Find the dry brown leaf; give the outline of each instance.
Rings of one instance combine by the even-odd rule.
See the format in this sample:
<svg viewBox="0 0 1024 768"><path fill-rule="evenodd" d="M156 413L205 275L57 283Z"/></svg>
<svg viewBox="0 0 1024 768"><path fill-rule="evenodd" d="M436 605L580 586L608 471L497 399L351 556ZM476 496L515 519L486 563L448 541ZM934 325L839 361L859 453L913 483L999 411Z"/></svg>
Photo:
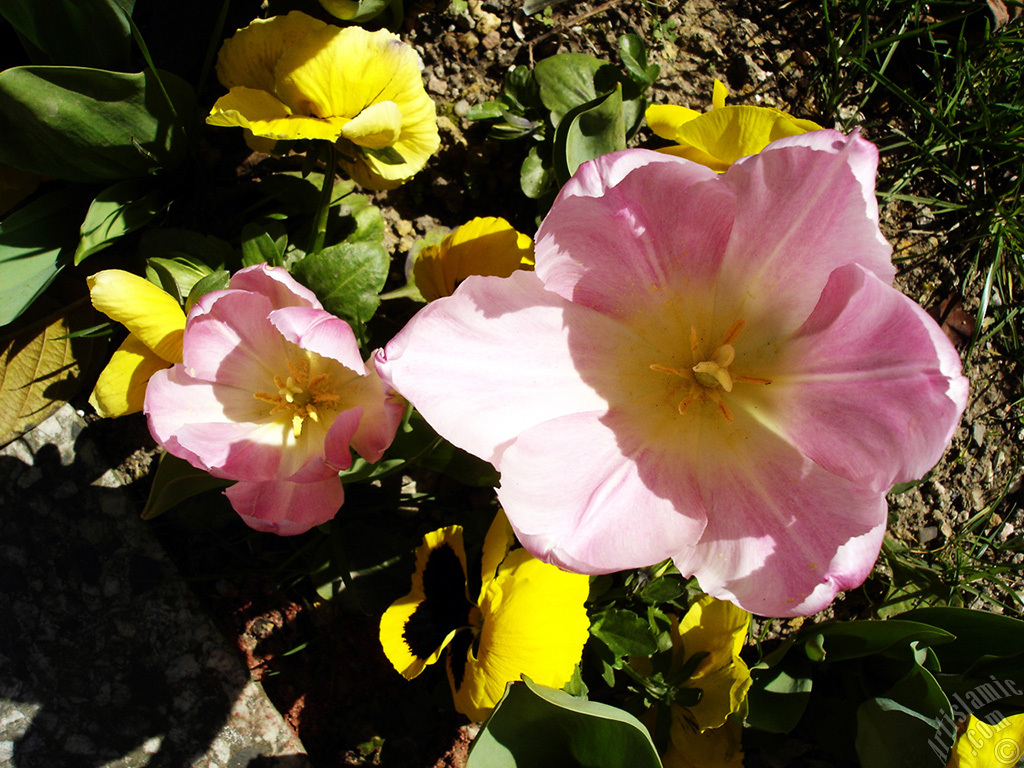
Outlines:
<svg viewBox="0 0 1024 768"><path fill-rule="evenodd" d="M77 393L81 386L81 374L88 364L97 340L63 338L69 333L95 323L95 312L86 300L78 302L41 320L0 337L0 447L37 425Z"/></svg>

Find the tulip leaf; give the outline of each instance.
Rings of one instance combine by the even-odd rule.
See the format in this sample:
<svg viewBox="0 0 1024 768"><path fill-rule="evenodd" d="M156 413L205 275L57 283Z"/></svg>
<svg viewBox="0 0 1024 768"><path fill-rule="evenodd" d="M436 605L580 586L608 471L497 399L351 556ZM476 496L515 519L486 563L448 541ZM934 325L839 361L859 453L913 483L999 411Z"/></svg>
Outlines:
<svg viewBox="0 0 1024 768"><path fill-rule="evenodd" d="M121 237L144 226L170 204L171 200L167 193L147 178L123 180L101 191L92 202L80 229L80 239L73 260L76 266L89 256L102 250Z"/></svg>
<svg viewBox="0 0 1024 768"><path fill-rule="evenodd" d="M39 424L79 391L84 373L92 359L96 341L88 337L69 338L69 334L96 325L96 313L84 297L70 306L64 307L36 322L8 333L0 338L0 446Z"/></svg>
<svg viewBox="0 0 1024 768"><path fill-rule="evenodd" d="M935 750L923 748L937 737L938 720L927 716L890 698L879 697L869 699L858 707L856 716L857 722L856 750L862 766L899 766L903 768L941 768L946 765L944 748L937 745Z"/></svg>
<svg viewBox="0 0 1024 768"><path fill-rule="evenodd" d="M920 622L891 619L886 621L867 620L839 622L814 626L809 633L810 640L816 635L821 635L823 639L824 658L830 662L843 661L885 652L891 648L903 646L913 641L919 641L929 646L940 645L951 642L956 638L945 630Z"/></svg>
<svg viewBox="0 0 1024 768"><path fill-rule="evenodd" d="M148 498L140 517L145 520L153 519L168 510L201 493L230 485L231 481L211 476L205 471L194 468L184 460L165 452L161 455Z"/></svg>
<svg viewBox="0 0 1024 768"><path fill-rule="evenodd" d="M160 257L152 257L147 260L146 267L146 278L163 289L182 304L196 283L211 273L210 267L205 264L183 257L164 258Z"/></svg>
<svg viewBox="0 0 1024 768"><path fill-rule="evenodd" d="M901 614L900 619L924 624L955 636L955 640L939 649L937 653L943 665L944 671L961 672L968 670L980 659L985 656L1014 657L1024 648L1024 621L1009 616L955 607L934 607L917 609Z"/></svg>
<svg viewBox="0 0 1024 768"><path fill-rule="evenodd" d="M221 269L214 271L195 282L189 292L184 305L184 309L187 314L190 311L197 301L205 295L213 291L227 289L230 279L230 273L226 270Z"/></svg>
<svg viewBox="0 0 1024 768"><path fill-rule="evenodd" d="M270 220L262 224L251 222L244 225L241 234L242 262L245 267L263 263L273 266L284 266L284 253L288 243L287 233L279 222ZM270 230L274 230L273 235Z"/></svg>
<svg viewBox="0 0 1024 768"><path fill-rule="evenodd" d="M34 200L0 222L0 325L6 325L19 316L51 282L70 259L70 251L74 246L81 214L77 207L80 197L77 190L61 190Z"/></svg>
<svg viewBox="0 0 1024 768"><path fill-rule="evenodd" d="M623 113L622 88L618 83L611 93L574 109L567 113L556 129L553 152L555 175L560 184L564 184L583 162L617 150L624 149L626 145L625 124Z"/></svg>
<svg viewBox="0 0 1024 768"><path fill-rule="evenodd" d="M175 107L165 101L156 74L150 71L128 74L87 68L30 66L10 68L0 73L0 133L5 139L0 145L0 162L28 171L66 180L91 182L132 178L179 165L187 151L186 138L174 112L186 119L194 112L192 87L176 76L162 71L159 75Z"/></svg>
<svg viewBox="0 0 1024 768"><path fill-rule="evenodd" d="M294 276L314 292L326 310L348 321L359 337L365 325L375 313L380 301L379 294L386 280L390 263L389 255L381 243L359 241L341 243L324 249L320 253L308 255L294 266Z"/></svg>
<svg viewBox="0 0 1024 768"><path fill-rule="evenodd" d="M632 611L614 608L603 611L595 616L590 629L592 635L604 642L617 656L649 656L658 650L658 644L649 623Z"/></svg>
<svg viewBox="0 0 1024 768"><path fill-rule="evenodd" d="M608 705L576 698L564 692L536 684L524 676L523 681L510 684L503 697L473 743L467 762L467 768L563 768L567 766L593 766L597 768L658 768L662 765L650 736L645 728L636 718L624 711Z"/></svg>
<svg viewBox="0 0 1024 768"><path fill-rule="evenodd" d="M47 58L40 64L78 66L122 71L130 65L131 33L127 19L135 0L0 0L0 14L14 27L16 32Z"/></svg>

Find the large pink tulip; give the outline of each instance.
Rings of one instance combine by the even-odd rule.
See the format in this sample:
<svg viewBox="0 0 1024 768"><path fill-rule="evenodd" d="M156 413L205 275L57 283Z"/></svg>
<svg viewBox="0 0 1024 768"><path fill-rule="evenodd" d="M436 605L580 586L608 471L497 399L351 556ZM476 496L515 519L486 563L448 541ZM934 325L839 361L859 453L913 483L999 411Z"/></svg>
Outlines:
<svg viewBox="0 0 1024 768"><path fill-rule="evenodd" d="M299 284L283 269L258 265L241 270L231 278L228 289L205 294L189 313L183 340L183 363L155 374L147 387L145 405L151 433L164 450L215 476L238 481L225 491L233 507L252 528L284 535L298 534L333 518L344 501L344 489L337 473L351 465L350 446L369 462L377 461L392 441L405 407L400 399L386 389L373 367L362 360L354 334L346 322L325 311L312 292Z"/></svg>
<svg viewBox="0 0 1024 768"><path fill-rule="evenodd" d="M761 615L804 615L823 609L840 590L860 585L877 557L886 521L885 493L894 483L919 478L940 458L966 405L967 387L956 352L926 312L892 287L891 249L879 231L874 188L877 152L866 140L825 130L779 140L720 175L689 161L644 150L619 151L583 165L562 191L536 236L536 273L518 272L508 278L470 277L453 294L424 308L378 357L378 370L450 442L492 462L502 474L498 497L524 546L538 557L573 571L603 573L673 559L682 573L696 575L705 591Z"/></svg>

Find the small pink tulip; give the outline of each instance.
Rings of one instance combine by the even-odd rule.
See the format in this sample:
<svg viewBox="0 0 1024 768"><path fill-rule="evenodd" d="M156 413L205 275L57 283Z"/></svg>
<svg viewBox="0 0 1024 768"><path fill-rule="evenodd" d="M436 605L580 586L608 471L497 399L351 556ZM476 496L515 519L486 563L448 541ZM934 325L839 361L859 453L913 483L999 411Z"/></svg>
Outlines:
<svg viewBox="0 0 1024 768"><path fill-rule="evenodd" d="M378 357L378 370L446 439L495 465L502 475L498 497L522 544L537 557L575 572L600 573L649 565L671 557L683 574L696 574L704 591L762 615L788 616L814 613L867 576L878 554L886 522L885 494L894 483L918 479L940 458L966 405L967 387L956 352L927 313L892 287L891 249L879 231L874 185L878 151L861 138L824 130L775 141L759 154L740 159L721 175L689 161L644 150L625 150L585 163L563 189L536 235L536 272L516 272L509 278L469 277L454 294L427 305Z"/></svg>
<svg viewBox="0 0 1024 768"><path fill-rule="evenodd" d="M386 389L372 366L363 362L349 324L325 311L312 292L299 284L283 269L260 265L242 269L231 278L228 289L205 294L190 311L183 338L183 362L154 375L147 388L145 407L151 433L164 450L217 477L238 481L225 491L233 507L252 528L284 535L298 534L333 518L345 499L338 472L351 466L350 445L367 461L377 462L393 439L404 410L403 402Z"/></svg>

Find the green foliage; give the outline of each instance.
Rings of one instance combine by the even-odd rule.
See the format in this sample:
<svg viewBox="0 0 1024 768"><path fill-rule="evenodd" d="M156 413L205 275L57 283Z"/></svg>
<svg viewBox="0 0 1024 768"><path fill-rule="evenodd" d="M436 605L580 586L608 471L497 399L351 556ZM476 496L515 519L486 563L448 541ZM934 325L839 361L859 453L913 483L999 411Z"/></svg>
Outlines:
<svg viewBox="0 0 1024 768"><path fill-rule="evenodd" d="M466 768L565 768L569 766L590 766L594 768L659 768L661 764L651 738L642 724L626 712L607 705L576 698L566 693L535 684L524 677L523 681L511 684L472 746Z"/></svg>
<svg viewBox="0 0 1024 768"><path fill-rule="evenodd" d="M153 180L144 177L119 182L101 191L90 205L80 229L80 239L74 255L74 262L76 266L89 256L104 249L119 238L144 226L171 203L171 198L166 190L155 184Z"/></svg>
<svg viewBox="0 0 1024 768"><path fill-rule="evenodd" d="M489 137L500 141L530 137L536 144L530 147L523 162L520 177L522 190L529 198L542 199L553 196L583 162L625 147L640 126L647 102L644 94L658 76L658 66L648 64L646 49L641 39L633 34L619 37L619 51L624 69L590 55L576 53L558 54L538 62L532 71L523 67L512 68L506 76L499 100L475 105L468 115L470 119L492 121Z"/></svg>
<svg viewBox="0 0 1024 768"><path fill-rule="evenodd" d="M194 95L189 84L169 73L128 74L76 67L13 67L0 73L0 133L5 139L0 145L0 162L46 176L73 181L104 181L131 178L178 166L187 152L187 137L176 115L192 115ZM172 100L170 104L163 98L164 87ZM55 112L53 104L61 104Z"/></svg>
<svg viewBox="0 0 1024 768"><path fill-rule="evenodd" d="M231 484L229 481L213 477L204 471L196 469L185 461L163 451L160 458L147 501L141 514L142 519L153 519L166 511L199 494L211 490L223 488Z"/></svg>
<svg viewBox="0 0 1024 768"><path fill-rule="evenodd" d="M75 245L78 229L76 221L81 214L81 196L74 190L62 190L37 198L0 222L0 325L6 325L18 317L52 281L71 260L71 252Z"/></svg>
<svg viewBox="0 0 1024 768"><path fill-rule="evenodd" d="M67 65L121 71L128 70L131 44L131 33L127 19L134 5L134 0L0 0L0 13L18 32L36 63L48 65Z"/></svg>

